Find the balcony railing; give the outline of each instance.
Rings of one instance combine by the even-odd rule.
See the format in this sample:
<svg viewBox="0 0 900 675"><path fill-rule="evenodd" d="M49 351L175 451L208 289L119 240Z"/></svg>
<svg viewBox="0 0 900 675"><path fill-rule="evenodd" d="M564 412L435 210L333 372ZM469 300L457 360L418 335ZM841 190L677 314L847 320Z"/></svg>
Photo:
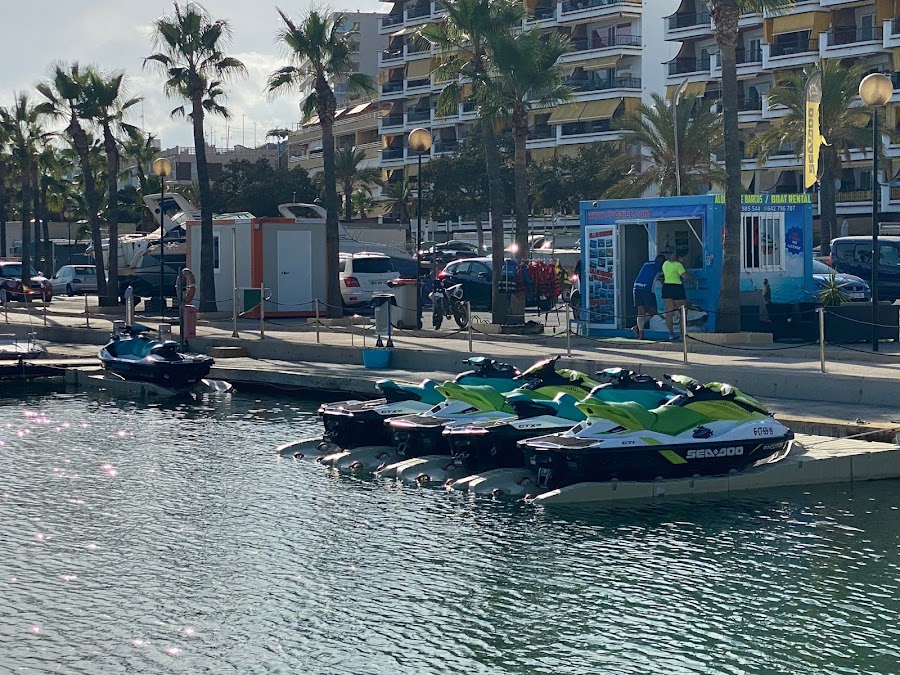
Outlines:
<svg viewBox="0 0 900 675"><path fill-rule="evenodd" d="M408 111L406 116L408 122L414 122L429 121L431 118L431 112L429 108L425 110L412 110Z"/></svg>
<svg viewBox="0 0 900 675"><path fill-rule="evenodd" d="M407 19L414 19L431 15L431 8L430 4L425 4L423 5L414 6L406 10L406 15Z"/></svg>
<svg viewBox="0 0 900 675"><path fill-rule="evenodd" d="M762 111L762 97L754 97L746 98L739 102L738 110L746 112L751 111Z"/></svg>
<svg viewBox="0 0 900 675"><path fill-rule="evenodd" d="M404 155L404 148L388 148L381 151L381 157L382 161L403 159Z"/></svg>
<svg viewBox="0 0 900 675"><path fill-rule="evenodd" d="M458 139L438 139L433 146L433 153L438 154L455 151L458 146Z"/></svg>
<svg viewBox="0 0 900 675"><path fill-rule="evenodd" d="M700 58L686 57L681 57L669 62L668 65L669 75L674 75L706 71L710 69L710 61L709 57Z"/></svg>
<svg viewBox="0 0 900 675"><path fill-rule="evenodd" d="M772 44L770 48L770 57L777 57L788 56L818 51L818 42L813 40L800 40L798 41L788 41Z"/></svg>
<svg viewBox="0 0 900 675"><path fill-rule="evenodd" d="M858 28L834 29L827 32L827 42L828 46L838 46L864 42L881 41L883 29L872 27Z"/></svg>
<svg viewBox="0 0 900 675"><path fill-rule="evenodd" d="M837 202L871 202L873 197L872 189L864 190L841 190L837 192L835 198Z"/></svg>
<svg viewBox="0 0 900 675"><path fill-rule="evenodd" d="M542 125L535 125L531 131L530 136L531 139L550 139L555 137L555 131L553 127L548 124Z"/></svg>
<svg viewBox="0 0 900 675"><path fill-rule="evenodd" d="M554 18L556 14L556 5L549 6L545 6L537 7L533 10L532 15L528 20L545 20Z"/></svg>
<svg viewBox="0 0 900 675"><path fill-rule="evenodd" d="M403 59L403 48L397 49L386 49L382 50L381 55L382 62L397 59Z"/></svg>
<svg viewBox="0 0 900 675"><path fill-rule="evenodd" d="M739 65L762 62L762 49L754 49L752 50L748 50L738 51L736 54L736 63Z"/></svg>
<svg viewBox="0 0 900 675"><path fill-rule="evenodd" d="M561 132L562 136L568 136L588 134L593 134L609 132L612 129L610 120L596 120L596 121L572 123L570 124L563 124Z"/></svg>
<svg viewBox="0 0 900 675"><path fill-rule="evenodd" d="M382 27L388 27L398 25L403 23L404 18L402 12L397 14L393 14L382 17L381 22Z"/></svg>
<svg viewBox="0 0 900 675"><path fill-rule="evenodd" d="M397 116L386 116L381 119L381 124L382 128L387 127L398 126L402 126L404 122L402 114Z"/></svg>
<svg viewBox="0 0 900 675"><path fill-rule="evenodd" d="M382 94L388 94L393 93L402 92L404 88L403 80L393 80L383 83L381 86L381 90Z"/></svg>
<svg viewBox="0 0 900 675"><path fill-rule="evenodd" d="M632 4L625 0L567 0L562 3L562 13L565 14L595 8L607 7L624 4Z"/></svg>
<svg viewBox="0 0 900 675"><path fill-rule="evenodd" d="M669 17L668 22L669 29L672 30L704 25L709 25L711 21L711 15L707 10L694 13L678 13Z"/></svg>
<svg viewBox="0 0 900 675"><path fill-rule="evenodd" d="M586 78L582 79L568 78L564 80L564 84L577 91L598 91L621 88L641 88L642 82L640 78L622 77L608 79L592 79Z"/></svg>
<svg viewBox="0 0 900 675"><path fill-rule="evenodd" d="M894 89L900 89L900 72L894 72L890 74Z"/></svg>
<svg viewBox="0 0 900 675"><path fill-rule="evenodd" d="M579 51L608 48L619 46L625 46L640 47L642 44L641 35L621 34L617 35L604 37L578 38L571 40L572 47L573 51Z"/></svg>

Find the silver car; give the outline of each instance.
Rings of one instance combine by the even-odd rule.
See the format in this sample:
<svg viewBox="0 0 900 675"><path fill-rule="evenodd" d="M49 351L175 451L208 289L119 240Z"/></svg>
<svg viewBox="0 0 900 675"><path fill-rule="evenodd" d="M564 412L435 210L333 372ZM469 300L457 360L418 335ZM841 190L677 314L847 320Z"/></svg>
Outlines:
<svg viewBox="0 0 900 675"><path fill-rule="evenodd" d="M97 293L97 275L95 265L65 265L58 270L50 280L54 294L59 295L63 293L70 296L92 292Z"/></svg>

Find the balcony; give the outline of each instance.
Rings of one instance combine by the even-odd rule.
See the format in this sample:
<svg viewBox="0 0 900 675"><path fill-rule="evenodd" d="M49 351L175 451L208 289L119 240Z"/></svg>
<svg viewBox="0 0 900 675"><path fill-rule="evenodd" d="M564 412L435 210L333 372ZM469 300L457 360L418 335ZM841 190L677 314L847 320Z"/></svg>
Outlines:
<svg viewBox="0 0 900 675"><path fill-rule="evenodd" d="M447 153L456 151L459 144L457 139L438 139L434 144L432 148L432 153L435 155Z"/></svg>
<svg viewBox="0 0 900 675"><path fill-rule="evenodd" d="M858 43L878 41L882 41L882 30L871 27L866 28L833 29L827 32L827 46L830 47L854 44Z"/></svg>
<svg viewBox="0 0 900 675"><path fill-rule="evenodd" d="M380 153L382 162L401 160L404 158L404 148L401 147L393 148L382 149Z"/></svg>
<svg viewBox="0 0 900 675"><path fill-rule="evenodd" d="M632 0L565 0L561 6L561 14L569 14L577 12L582 12L599 8L621 8L622 5L631 5L637 14L641 11L639 2L635 2Z"/></svg>
<svg viewBox="0 0 900 675"><path fill-rule="evenodd" d="M580 122L561 125L561 137L580 135L597 134L609 132L613 129L610 120L595 120L597 121Z"/></svg>
<svg viewBox="0 0 900 675"><path fill-rule="evenodd" d="M431 12L431 7L430 3L412 6L406 10L406 20L409 21L426 18L430 18Z"/></svg>
<svg viewBox="0 0 900 675"><path fill-rule="evenodd" d="M641 35L621 34L607 37L578 38L571 40L572 48L575 52L608 48L620 46L636 47L640 48L642 45Z"/></svg>
<svg viewBox="0 0 900 675"><path fill-rule="evenodd" d="M863 202L871 204L873 196L872 189L863 190L840 190L836 192L836 202Z"/></svg>
<svg viewBox="0 0 900 675"><path fill-rule="evenodd" d="M403 48L396 49L385 49L380 52L380 63L385 64L392 61L402 61L404 55Z"/></svg>
<svg viewBox="0 0 900 675"><path fill-rule="evenodd" d="M640 89L642 85L641 78L623 77L610 79L568 78L563 81L563 84L579 92L600 91L623 88L632 89Z"/></svg>
<svg viewBox="0 0 900 675"><path fill-rule="evenodd" d="M673 60L668 63L668 72L669 76L703 72L710 70L710 58L679 57Z"/></svg>
<svg viewBox="0 0 900 675"><path fill-rule="evenodd" d="M381 84L381 95L402 94L404 90L404 80L392 80Z"/></svg>
<svg viewBox="0 0 900 675"><path fill-rule="evenodd" d="M532 140L536 140L551 139L555 137L555 129L547 123L543 125L535 125L532 129L528 139Z"/></svg>
<svg viewBox="0 0 900 675"><path fill-rule="evenodd" d="M739 112L761 112L763 108L762 98L758 96L754 97L745 98L739 101L738 108Z"/></svg>
<svg viewBox="0 0 900 675"><path fill-rule="evenodd" d="M708 27L711 25L711 14L707 11L701 11L692 13L678 13L668 18L668 26L669 30L677 30L701 26Z"/></svg>
<svg viewBox="0 0 900 675"><path fill-rule="evenodd" d="M531 14L526 20L530 22L537 21L543 21L555 19L556 17L557 6L555 4L550 6L544 6L536 7Z"/></svg>
<svg viewBox="0 0 900 675"><path fill-rule="evenodd" d="M404 17L402 13L401 13L384 16L381 19L381 29L385 29L393 27L399 25L403 23Z"/></svg>
<svg viewBox="0 0 900 675"><path fill-rule="evenodd" d="M411 110L406 113L406 123L411 124L409 123L429 122L431 119L431 108L423 110Z"/></svg>
<svg viewBox="0 0 900 675"><path fill-rule="evenodd" d="M736 62L738 66L749 64L762 63L762 50L761 49L743 50L736 52Z"/></svg>
<svg viewBox="0 0 900 675"><path fill-rule="evenodd" d="M380 123L380 127L383 129L394 127L402 127L404 124L404 120L402 115L395 115L393 116L386 116L381 118Z"/></svg>
<svg viewBox="0 0 900 675"><path fill-rule="evenodd" d="M762 52L763 70L775 69L799 67L818 62L820 55L820 47L819 40L813 40L806 37L808 33L800 33L801 37L794 39L782 40L773 44L762 44ZM820 37L824 41L825 37L823 33Z"/></svg>
<svg viewBox="0 0 900 675"><path fill-rule="evenodd" d="M818 52L818 43L813 40L797 40L795 41L786 41L769 45L769 54L771 58L783 57Z"/></svg>

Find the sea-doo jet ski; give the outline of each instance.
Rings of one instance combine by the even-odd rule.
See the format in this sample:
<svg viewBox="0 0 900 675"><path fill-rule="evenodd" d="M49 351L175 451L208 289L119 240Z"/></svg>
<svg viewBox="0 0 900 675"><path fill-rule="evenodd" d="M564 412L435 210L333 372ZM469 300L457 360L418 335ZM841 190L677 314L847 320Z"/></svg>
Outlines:
<svg viewBox="0 0 900 675"><path fill-rule="evenodd" d="M517 445L519 441L549 434L563 432L586 419L586 413L577 406L578 399L567 393L561 393L551 400L535 399L515 390L505 397L517 416L492 421L448 426L443 431L455 464L472 473L488 471L501 468L520 468L525 466L522 448ZM608 380L591 390L588 399L610 402L633 402L645 409L656 408L685 391L670 382L665 382L621 368L609 368L597 373L597 378Z"/></svg>
<svg viewBox="0 0 900 675"><path fill-rule="evenodd" d="M433 380L426 380L417 384L384 379L376 382L376 386L384 396L378 399L367 401L352 400L335 403L323 404L318 411L325 429L323 440L345 450L363 446L381 446L392 445L391 431L384 424L389 419L397 416L426 412L446 400L439 390L439 383ZM477 384L489 386L498 391L509 391L520 385L521 381L513 380L520 372L511 365L484 357L471 357L462 362L472 368L458 375L452 381L458 384L473 385Z"/></svg>
<svg viewBox="0 0 900 675"><path fill-rule="evenodd" d="M690 378L671 375L672 381L687 388L685 393L654 409L648 411L636 402L609 402L590 397L576 405L588 418L567 432L520 441L526 463L535 471L540 487L551 489L576 483L615 480L649 480L725 474L782 458L793 436L789 429L774 419L761 403L731 385L715 382L704 385Z"/></svg>

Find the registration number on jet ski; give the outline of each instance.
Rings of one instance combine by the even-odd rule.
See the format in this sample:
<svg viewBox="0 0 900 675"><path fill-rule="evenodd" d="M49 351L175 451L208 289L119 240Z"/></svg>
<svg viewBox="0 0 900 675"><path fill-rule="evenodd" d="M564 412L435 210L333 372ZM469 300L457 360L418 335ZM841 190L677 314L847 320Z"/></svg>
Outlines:
<svg viewBox="0 0 900 675"><path fill-rule="evenodd" d="M743 446L730 446L732 447L691 449L687 450L687 460L694 459L713 458L729 456L738 456L743 454L744 450Z"/></svg>

